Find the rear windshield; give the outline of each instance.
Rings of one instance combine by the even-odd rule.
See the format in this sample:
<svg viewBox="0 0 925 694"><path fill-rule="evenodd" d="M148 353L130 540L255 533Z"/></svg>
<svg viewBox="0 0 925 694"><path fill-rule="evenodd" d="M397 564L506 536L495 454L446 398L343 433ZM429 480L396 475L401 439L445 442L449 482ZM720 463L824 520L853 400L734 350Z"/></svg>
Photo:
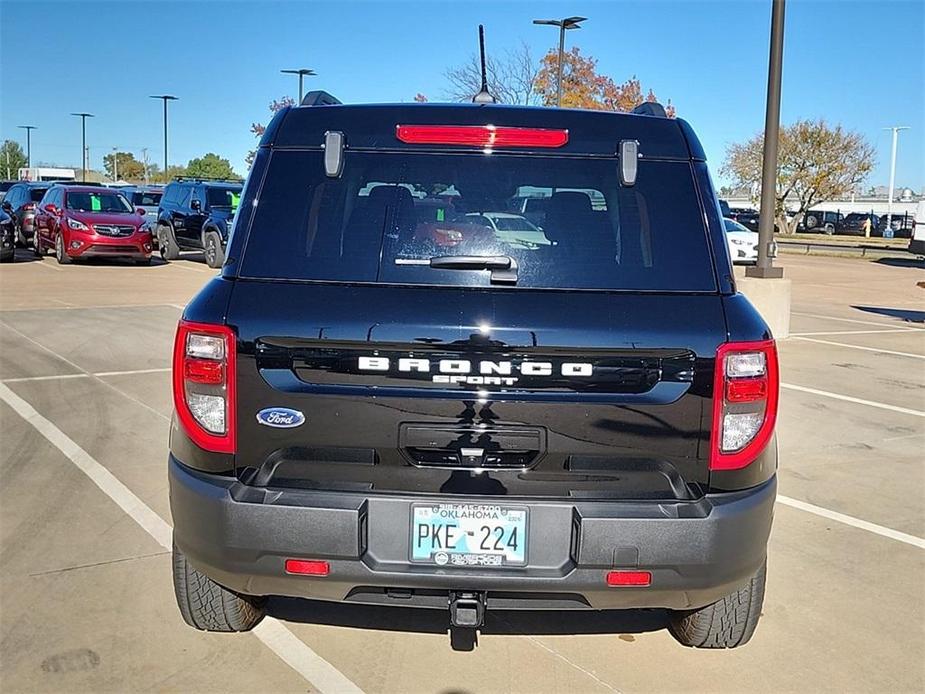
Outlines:
<svg viewBox="0 0 925 694"><path fill-rule="evenodd" d="M49 188L42 188L30 187L30 196L32 201L37 202L41 201Z"/></svg>
<svg viewBox="0 0 925 694"><path fill-rule="evenodd" d="M162 196L162 192L137 191L132 194L132 200L133 204L141 206L150 206L154 207L158 206Z"/></svg>
<svg viewBox="0 0 925 694"><path fill-rule="evenodd" d="M241 187L228 188L222 187L209 187L206 189L207 203L210 207L231 207L236 208L240 197Z"/></svg>
<svg viewBox="0 0 925 694"><path fill-rule="evenodd" d="M510 154L438 154L347 151L342 177L326 178L320 151L276 150L272 155L242 259L241 277L490 287L489 271L477 268L437 269L428 265L432 258L460 255L511 259L517 274L516 287L682 291L715 291L716 287L703 219L689 162L642 161L635 187L620 186L617 158L542 157Z"/></svg>

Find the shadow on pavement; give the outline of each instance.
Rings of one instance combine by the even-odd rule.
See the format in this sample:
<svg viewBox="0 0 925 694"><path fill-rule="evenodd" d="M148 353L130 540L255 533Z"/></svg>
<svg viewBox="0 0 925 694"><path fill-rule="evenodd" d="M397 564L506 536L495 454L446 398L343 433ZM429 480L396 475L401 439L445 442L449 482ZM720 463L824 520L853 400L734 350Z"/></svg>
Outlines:
<svg viewBox="0 0 925 694"><path fill-rule="evenodd" d="M905 322L920 323L925 323L925 311L920 311L904 309L896 309L881 307L861 306L853 305L852 308L865 312L893 318L897 318ZM925 294L922 298L925 299Z"/></svg>
<svg viewBox="0 0 925 694"><path fill-rule="evenodd" d="M667 610L615 610L601 611L588 609L567 611L519 610L490 610L486 612L486 623L480 630L483 635L525 635L626 634L642 633L661 630L667 627ZM267 608L269 614L284 621L310 624L358 628L381 631L444 634L449 630L449 611L435 609L358 605L278 597L270 599Z"/></svg>
<svg viewBox="0 0 925 694"><path fill-rule="evenodd" d="M908 258L902 257L885 257L870 261L873 263L893 267L922 268L925 264L922 260L914 256L910 255Z"/></svg>

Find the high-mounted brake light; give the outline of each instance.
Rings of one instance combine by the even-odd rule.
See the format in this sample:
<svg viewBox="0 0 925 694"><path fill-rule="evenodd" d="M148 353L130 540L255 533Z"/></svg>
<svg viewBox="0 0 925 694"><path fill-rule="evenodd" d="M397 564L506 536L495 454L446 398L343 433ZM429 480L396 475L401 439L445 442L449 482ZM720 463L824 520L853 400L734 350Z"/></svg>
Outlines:
<svg viewBox="0 0 925 694"><path fill-rule="evenodd" d="M173 375L173 397L178 418L185 432L196 445L208 451L227 453L235 453L235 368L236 362L235 335L228 326L189 322L181 320L178 326L174 348Z"/></svg>
<svg viewBox="0 0 925 694"><path fill-rule="evenodd" d="M528 128L486 125L396 125L396 137L403 142L411 144L444 144L470 146L487 149L511 147L528 148L532 147L545 148L554 148L564 146L568 141L568 130L562 129Z"/></svg>
<svg viewBox="0 0 925 694"><path fill-rule="evenodd" d="M717 351L715 370L713 421L712 427L710 469L715 470L731 470L743 468L752 463L764 449L772 436L777 415L779 382L777 353L774 341L724 343Z"/></svg>

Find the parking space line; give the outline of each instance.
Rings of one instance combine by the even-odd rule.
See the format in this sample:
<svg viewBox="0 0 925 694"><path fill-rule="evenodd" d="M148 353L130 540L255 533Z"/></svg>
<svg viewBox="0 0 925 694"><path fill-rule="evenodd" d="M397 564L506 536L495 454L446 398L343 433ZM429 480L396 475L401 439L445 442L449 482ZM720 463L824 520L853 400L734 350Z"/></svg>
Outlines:
<svg viewBox="0 0 925 694"><path fill-rule="evenodd" d="M920 417L925 417L925 411L916 410L858 398L836 393L806 387L793 384L781 383L781 388L808 393L821 396L853 403Z"/></svg>
<svg viewBox="0 0 925 694"><path fill-rule="evenodd" d="M885 326L889 326L900 327L893 323L888 323L880 321L871 321L838 317L828 316L819 314L807 313L792 311L792 315L842 322L855 323L864 325ZM915 327L909 326L904 328L906 331L922 331L922 329Z"/></svg>
<svg viewBox="0 0 925 694"><path fill-rule="evenodd" d="M850 344L801 336L790 336L796 340L840 347L872 352L904 357L920 359L925 359L925 355L912 353L903 352Z"/></svg>
<svg viewBox="0 0 925 694"><path fill-rule="evenodd" d="M167 550L172 549L172 527L108 470L62 431L4 384L0 384L0 398L72 462L105 494L157 542ZM273 617L266 617L263 624L252 633L289 666L322 693L335 692L354 693L362 691L355 684L298 638L284 625Z"/></svg>
<svg viewBox="0 0 925 694"><path fill-rule="evenodd" d="M43 381L60 380L80 378L91 378L90 374L86 373L79 373L75 374L69 374L53 375L29 377L18 377L3 379L0 382L5 383L15 383L39 381Z"/></svg>
<svg viewBox="0 0 925 694"><path fill-rule="evenodd" d="M4 379L0 379L1 383L19 383L26 382L58 380L80 378L96 378L116 376L145 374L171 372L171 368L167 367L165 368L158 368L134 370L103 372L85 372L74 374L68 374L26 377L16 377Z"/></svg>
<svg viewBox="0 0 925 694"><path fill-rule="evenodd" d="M97 377L104 377L130 375L145 374L170 372L172 369L168 366L163 368L157 368L133 370L102 372L96 372L92 373L92 376Z"/></svg>
<svg viewBox="0 0 925 694"><path fill-rule="evenodd" d="M861 335L870 334L893 333L902 333L915 332L915 329L911 330L907 328L889 328L891 329L869 330L831 331L809 332L791 332L790 337L816 336L849 335Z"/></svg>
<svg viewBox="0 0 925 694"><path fill-rule="evenodd" d="M834 511L790 497L778 495L777 502L812 514L832 520L917 547L925 550L925 539Z"/></svg>
<svg viewBox="0 0 925 694"><path fill-rule="evenodd" d="M183 310L184 307L174 304L154 303L148 304L121 304L99 305L68 305L64 306L26 307L0 309L0 314L11 312L42 311L77 310L111 309L132 308L149 308L166 306Z"/></svg>

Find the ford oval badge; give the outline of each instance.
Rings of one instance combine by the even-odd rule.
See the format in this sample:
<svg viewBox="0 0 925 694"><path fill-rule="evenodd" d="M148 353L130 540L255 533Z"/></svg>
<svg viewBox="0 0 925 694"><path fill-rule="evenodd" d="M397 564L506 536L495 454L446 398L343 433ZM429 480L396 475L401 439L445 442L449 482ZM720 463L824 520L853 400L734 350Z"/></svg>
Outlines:
<svg viewBox="0 0 925 694"><path fill-rule="evenodd" d="M264 409L258 412L256 416L258 423L267 426L277 428L293 428L302 425L305 421L305 417L302 412L292 409L280 407L273 407Z"/></svg>

